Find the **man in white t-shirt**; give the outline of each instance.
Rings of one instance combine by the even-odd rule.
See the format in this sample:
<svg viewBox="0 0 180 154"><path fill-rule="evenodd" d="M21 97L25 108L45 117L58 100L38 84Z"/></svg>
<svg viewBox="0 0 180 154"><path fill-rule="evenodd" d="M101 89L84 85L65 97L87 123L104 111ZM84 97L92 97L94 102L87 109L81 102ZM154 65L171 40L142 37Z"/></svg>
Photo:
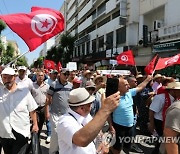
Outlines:
<svg viewBox="0 0 180 154"><path fill-rule="evenodd" d="M35 109L38 107L30 92L27 88L23 88L18 86L15 81L15 71L11 68L5 68L1 73L3 85L0 85L0 111L1 109L0 116L0 141L3 147L5 153L10 154L16 154L20 151L22 147L28 143L28 138L30 135L30 119L29 115L30 115L33 123L32 130L34 132L38 132L37 118L36 115Z"/></svg>
<svg viewBox="0 0 180 154"><path fill-rule="evenodd" d="M26 76L26 74L27 68L24 66L19 66L18 69L18 76L16 78L16 82L19 86L23 87L27 87L30 91L31 92L33 88L33 83L31 79Z"/></svg>

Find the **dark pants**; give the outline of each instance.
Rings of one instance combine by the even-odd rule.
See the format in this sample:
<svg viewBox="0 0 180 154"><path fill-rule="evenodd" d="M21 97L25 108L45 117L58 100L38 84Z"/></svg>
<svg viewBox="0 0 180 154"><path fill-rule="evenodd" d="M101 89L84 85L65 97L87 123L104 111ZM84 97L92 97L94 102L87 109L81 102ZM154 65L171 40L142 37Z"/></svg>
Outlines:
<svg viewBox="0 0 180 154"><path fill-rule="evenodd" d="M38 107L36 110L38 122L39 131L38 132L38 137L40 137L40 134L42 130L43 125L45 121L45 108L43 107Z"/></svg>
<svg viewBox="0 0 180 154"><path fill-rule="evenodd" d="M157 134L160 136L158 137L162 137L163 135L163 122L160 120L154 119L154 122ZM160 144L162 144L157 141L155 144L155 147L153 151L152 150L152 154L158 154L159 152Z"/></svg>
<svg viewBox="0 0 180 154"><path fill-rule="evenodd" d="M130 150L131 146L131 142L125 143L127 142L123 142L122 140L119 140L124 138L122 137L127 137L131 138L133 134L132 127L128 127L119 125L115 123L113 123L113 126L116 132L116 142L113 146L113 148L119 151L123 149L123 147Z"/></svg>
<svg viewBox="0 0 180 154"><path fill-rule="evenodd" d="M28 138L26 138L22 135L13 130L12 131L16 139L8 138L0 138L1 144L5 153L6 154L18 154L18 153L24 145L28 143Z"/></svg>

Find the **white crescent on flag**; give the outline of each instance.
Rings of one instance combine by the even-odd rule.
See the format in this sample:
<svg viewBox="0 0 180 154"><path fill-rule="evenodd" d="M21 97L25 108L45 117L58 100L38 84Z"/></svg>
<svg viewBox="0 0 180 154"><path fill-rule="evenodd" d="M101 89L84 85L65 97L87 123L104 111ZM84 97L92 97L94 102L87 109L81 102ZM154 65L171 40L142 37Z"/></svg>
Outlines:
<svg viewBox="0 0 180 154"><path fill-rule="evenodd" d="M45 35L49 34L54 30L56 26L58 21L57 20L54 16L47 14L40 14L36 15L32 18L31 23L31 27L33 32L39 36L41 37Z"/></svg>
<svg viewBox="0 0 180 154"><path fill-rule="evenodd" d="M126 55L122 55L121 58L122 61L127 62L128 60L128 56Z"/></svg>
<svg viewBox="0 0 180 154"><path fill-rule="evenodd" d="M47 67L51 67L52 66L50 62L48 62L47 65Z"/></svg>
<svg viewBox="0 0 180 154"><path fill-rule="evenodd" d="M180 57L178 56L180 55L177 55L171 58L166 61L165 60L165 65L170 65L172 63L176 63Z"/></svg>

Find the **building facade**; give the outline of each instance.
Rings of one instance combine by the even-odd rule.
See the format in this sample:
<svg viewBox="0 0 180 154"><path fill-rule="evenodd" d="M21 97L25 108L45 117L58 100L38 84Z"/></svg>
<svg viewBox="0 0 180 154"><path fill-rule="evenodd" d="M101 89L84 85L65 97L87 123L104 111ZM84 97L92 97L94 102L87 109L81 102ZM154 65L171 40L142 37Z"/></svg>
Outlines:
<svg viewBox="0 0 180 154"><path fill-rule="evenodd" d="M66 31L77 38L75 42L75 47L72 60L80 63L104 65L108 65L110 59L115 59L116 55L129 49L133 50L137 67L138 66L146 66L147 64L156 53L163 57L171 56L176 54L179 52L180 44L179 40L180 38L180 22L178 14L179 10L178 8L180 1L176 0L105 0L66 0L62 6L61 11L64 15L66 23Z"/></svg>

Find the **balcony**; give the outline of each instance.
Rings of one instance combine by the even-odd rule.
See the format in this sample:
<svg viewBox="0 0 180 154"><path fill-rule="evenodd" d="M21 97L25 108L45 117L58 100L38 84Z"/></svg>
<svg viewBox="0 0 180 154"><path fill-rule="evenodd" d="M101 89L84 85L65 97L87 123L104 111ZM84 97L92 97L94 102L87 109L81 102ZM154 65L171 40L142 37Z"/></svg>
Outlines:
<svg viewBox="0 0 180 154"><path fill-rule="evenodd" d="M83 9L79 12L78 16L78 20L80 20L90 9L91 11L92 5L92 0L90 0Z"/></svg>
<svg viewBox="0 0 180 154"><path fill-rule="evenodd" d="M78 29L78 33L79 33L88 27L92 24L92 16L90 16L90 17L86 19L83 23L79 25Z"/></svg>
<svg viewBox="0 0 180 154"><path fill-rule="evenodd" d="M165 27L159 28L158 32L159 38L168 37L174 35L180 34L180 24L176 25L166 26Z"/></svg>

